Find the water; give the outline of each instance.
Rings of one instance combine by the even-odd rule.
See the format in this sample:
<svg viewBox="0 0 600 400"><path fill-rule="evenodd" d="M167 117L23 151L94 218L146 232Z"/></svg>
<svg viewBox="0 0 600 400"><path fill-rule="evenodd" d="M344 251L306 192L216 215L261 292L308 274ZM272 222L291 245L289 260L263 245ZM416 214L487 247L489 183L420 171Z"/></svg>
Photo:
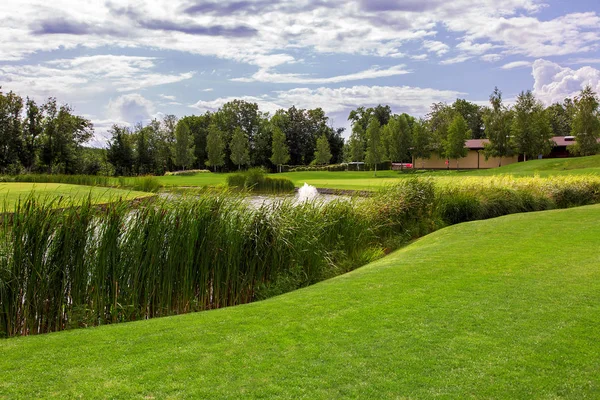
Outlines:
<svg viewBox="0 0 600 400"><path fill-rule="evenodd" d="M306 182L298 191L296 198L297 198L297 202L302 202L315 200L320 195L316 187L309 185Z"/></svg>

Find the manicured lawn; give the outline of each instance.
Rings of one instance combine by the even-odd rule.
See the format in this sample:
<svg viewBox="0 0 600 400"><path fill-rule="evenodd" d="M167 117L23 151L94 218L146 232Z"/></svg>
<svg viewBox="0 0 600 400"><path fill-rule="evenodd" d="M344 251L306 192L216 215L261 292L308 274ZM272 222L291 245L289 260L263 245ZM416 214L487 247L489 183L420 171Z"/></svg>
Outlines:
<svg viewBox="0 0 600 400"><path fill-rule="evenodd" d="M373 173L368 171L352 172L300 172L272 174L277 177L285 177L293 181L296 187L300 187L305 183L321 188L364 190L375 190L383 186L391 184L406 177L421 176L455 178L459 179L465 176L485 176L512 175L518 177L529 177L537 175L544 177L562 175L600 175L600 155L596 156L575 158L534 160L522 163L517 163L498 168L483 170L446 171L418 171L414 174L394 171L379 171L376 178ZM228 174L210 173L202 173L191 176L169 176L157 177L164 186L211 187L226 184L226 178Z"/></svg>
<svg viewBox="0 0 600 400"><path fill-rule="evenodd" d="M3 209L10 211L17 202L19 198L23 200L33 193L33 195L51 201L61 197L66 201L72 201L77 202L91 195L93 203L106 203L121 198L127 200L142 197L150 196L150 193L139 192L127 190L99 187L95 187L57 183L0 183L0 203Z"/></svg>
<svg viewBox="0 0 600 400"><path fill-rule="evenodd" d="M453 226L430 235L374 263L353 272L292 293L258 303L188 315L0 341L0 397L11 398L323 398L565 398L576 399L600 397L600 259L600 205L573 209L516 215Z"/></svg>

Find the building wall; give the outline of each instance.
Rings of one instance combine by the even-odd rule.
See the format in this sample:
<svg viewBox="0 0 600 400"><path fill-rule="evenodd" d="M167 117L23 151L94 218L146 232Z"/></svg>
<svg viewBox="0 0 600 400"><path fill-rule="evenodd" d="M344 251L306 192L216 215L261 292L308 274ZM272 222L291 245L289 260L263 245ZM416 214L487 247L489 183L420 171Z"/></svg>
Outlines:
<svg viewBox="0 0 600 400"><path fill-rule="evenodd" d="M490 157L487 161L482 151L470 150L469 151L466 157L458 160L458 165L460 169L479 169L494 168L499 166L499 161L501 161L501 165L506 165L518 162L518 156L508 157ZM449 167L446 164L446 159L438 157L437 155L432 155L431 159L415 159L414 168L437 169L445 169ZM457 165L457 160L450 160L449 165L450 169L456 169Z"/></svg>

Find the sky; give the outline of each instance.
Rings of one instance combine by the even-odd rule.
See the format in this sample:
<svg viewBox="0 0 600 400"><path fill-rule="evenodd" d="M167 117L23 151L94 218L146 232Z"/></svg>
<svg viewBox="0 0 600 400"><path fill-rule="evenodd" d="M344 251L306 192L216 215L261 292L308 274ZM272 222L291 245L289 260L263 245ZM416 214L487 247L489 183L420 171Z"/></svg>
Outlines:
<svg viewBox="0 0 600 400"><path fill-rule="evenodd" d="M451 102L461 97L484 105L496 85L509 103L523 90L531 90L545 105L571 97L588 84L600 93L600 0L303 0L287 1L261 0L109 0L67 1L8 0L0 2L0 84L4 93L10 90L42 102L50 95L72 106L76 113L93 121L96 132L90 145L105 146L111 124L131 125L174 113L178 117L217 110L222 104L236 98L258 103L262 111L273 113L281 107L323 108L335 127L348 127L347 114L356 107L389 104L394 112L424 117L433 102Z"/></svg>

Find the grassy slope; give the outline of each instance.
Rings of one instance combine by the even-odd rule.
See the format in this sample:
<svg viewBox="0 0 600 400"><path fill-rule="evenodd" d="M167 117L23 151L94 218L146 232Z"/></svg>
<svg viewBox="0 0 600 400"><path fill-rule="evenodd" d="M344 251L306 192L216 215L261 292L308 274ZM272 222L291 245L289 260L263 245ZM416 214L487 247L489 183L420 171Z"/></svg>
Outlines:
<svg viewBox="0 0 600 400"><path fill-rule="evenodd" d="M54 200L58 197L62 197L76 202L85 198L91 194L93 202L98 203L105 203L118 198L130 199L148 196L152 194L141 192L137 192L128 190L114 189L102 187L94 187L77 185L49 183L0 183L0 204L8 210L12 209L19 198L24 199L32 193L36 196L43 198L47 197L50 200Z"/></svg>
<svg viewBox="0 0 600 400"><path fill-rule="evenodd" d="M445 177L482 176L505 175L524 176L533 176L537 174L541 176L564 175L600 174L600 155L588 157L560 159L533 160L525 163L517 163L499 168L484 170L448 171L419 172L419 176ZM381 171L377 173L377 177L373 177L373 172L300 172L277 174L275 176L290 178L297 187L302 186L305 182L320 188L351 189L358 190L373 190L392 183L404 177L415 176L411 174L404 174L394 171ZM213 186L225 184L227 174L202 173L192 176L170 176L158 178L162 184L169 186Z"/></svg>
<svg viewBox="0 0 600 400"><path fill-rule="evenodd" d="M351 273L268 301L208 312L91 329L0 341L0 398L60 397L161 398L434 398L600 398L600 254L600 205L574 209L517 215L459 225L436 232L387 257Z"/></svg>

